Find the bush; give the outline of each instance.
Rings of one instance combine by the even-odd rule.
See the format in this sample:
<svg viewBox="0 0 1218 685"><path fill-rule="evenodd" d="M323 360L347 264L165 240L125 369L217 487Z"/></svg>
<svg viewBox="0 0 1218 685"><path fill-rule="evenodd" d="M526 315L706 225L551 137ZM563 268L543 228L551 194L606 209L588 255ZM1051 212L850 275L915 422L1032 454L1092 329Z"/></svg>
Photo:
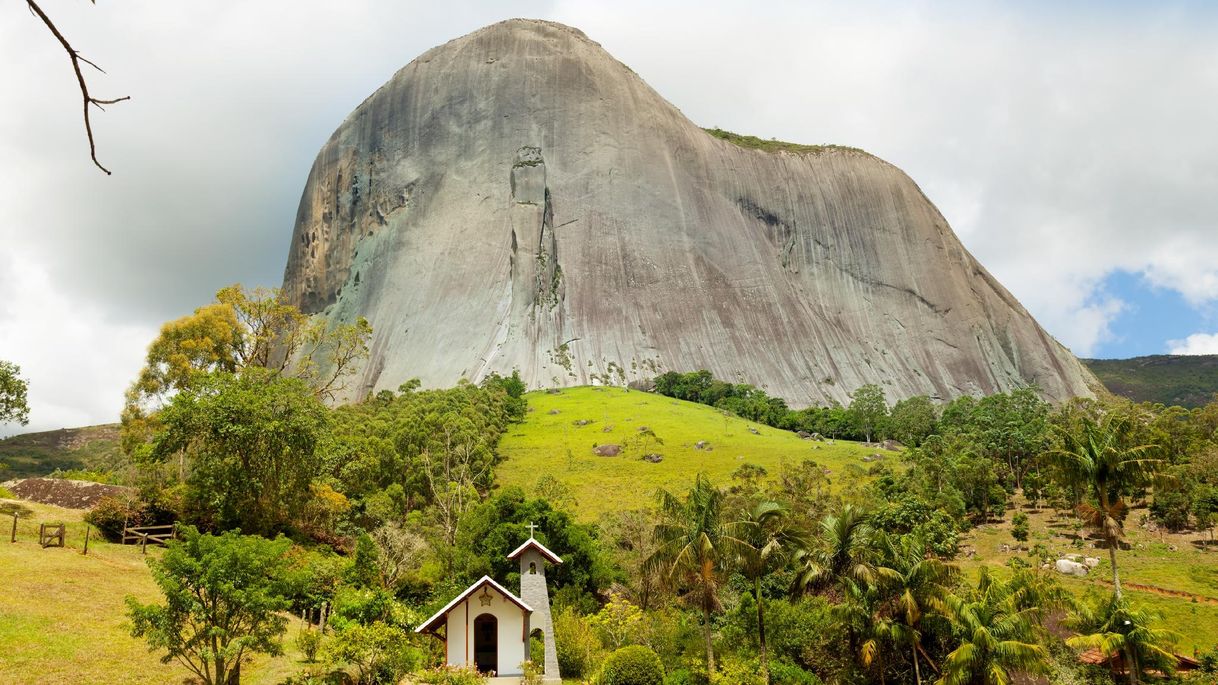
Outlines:
<svg viewBox="0 0 1218 685"><path fill-rule="evenodd" d="M480 685L487 682L486 678L479 674L475 668L471 666L458 667L445 665L414 674L414 678L418 683L426 685Z"/></svg>
<svg viewBox="0 0 1218 685"><path fill-rule="evenodd" d="M135 526L142 525L147 517L146 505L134 497L124 497L106 496L99 499L95 506L84 515L84 520L94 526L109 542L118 542L122 536L124 524Z"/></svg>
<svg viewBox="0 0 1218 685"><path fill-rule="evenodd" d="M1027 542L1029 535L1029 520L1027 515L1021 511L1014 514L1012 521L1012 528L1011 532L1014 539L1020 543Z"/></svg>
<svg viewBox="0 0 1218 685"><path fill-rule="evenodd" d="M555 615L554 624L554 636L560 673L569 678L583 678L591 676L600 658L602 650L600 640L592 626L582 617L567 608Z"/></svg>
<svg viewBox="0 0 1218 685"><path fill-rule="evenodd" d="M771 682L775 685L822 685L822 680L814 673L807 671L788 661L778 660L770 663Z"/></svg>
<svg viewBox="0 0 1218 685"><path fill-rule="evenodd" d="M600 685L662 685L664 678L664 669L659 657L652 649L643 646L635 645L621 648L612 653L605 661L599 679Z"/></svg>
<svg viewBox="0 0 1218 685"><path fill-rule="evenodd" d="M320 631L311 629L306 627L299 632L295 639L295 645L308 663L314 663L321 644L322 639Z"/></svg>

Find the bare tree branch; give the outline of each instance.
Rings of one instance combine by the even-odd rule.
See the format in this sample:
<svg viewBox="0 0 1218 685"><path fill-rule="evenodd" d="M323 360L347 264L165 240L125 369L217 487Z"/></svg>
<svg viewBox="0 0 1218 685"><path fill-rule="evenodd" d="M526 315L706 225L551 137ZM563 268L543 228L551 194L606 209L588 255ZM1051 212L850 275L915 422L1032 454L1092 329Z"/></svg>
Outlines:
<svg viewBox="0 0 1218 685"><path fill-rule="evenodd" d="M82 94L83 114L92 162L108 176L112 173L98 161L90 117L90 105L104 111L103 105L113 104L130 99L129 96L105 100L92 97L89 92L81 67L82 62L102 73L106 73L93 62L80 55L70 44L47 15L37 4L34 0L26 0L30 11L41 19L69 55Z"/></svg>

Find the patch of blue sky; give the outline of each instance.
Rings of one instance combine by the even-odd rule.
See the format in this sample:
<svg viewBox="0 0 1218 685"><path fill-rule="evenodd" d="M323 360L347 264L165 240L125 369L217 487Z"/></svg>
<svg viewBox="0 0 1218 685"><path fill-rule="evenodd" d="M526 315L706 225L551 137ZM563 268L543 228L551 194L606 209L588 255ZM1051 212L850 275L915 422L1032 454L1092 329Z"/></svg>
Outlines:
<svg viewBox="0 0 1218 685"><path fill-rule="evenodd" d="M1168 353L1169 341L1186 339L1191 334L1218 331L1218 316L1214 306L1196 306L1188 302L1178 291L1155 286L1139 273L1117 271L1110 274L1096 291L1097 296L1117 298L1125 304L1109 325L1109 335L1098 343L1092 355L1096 358L1124 358Z"/></svg>

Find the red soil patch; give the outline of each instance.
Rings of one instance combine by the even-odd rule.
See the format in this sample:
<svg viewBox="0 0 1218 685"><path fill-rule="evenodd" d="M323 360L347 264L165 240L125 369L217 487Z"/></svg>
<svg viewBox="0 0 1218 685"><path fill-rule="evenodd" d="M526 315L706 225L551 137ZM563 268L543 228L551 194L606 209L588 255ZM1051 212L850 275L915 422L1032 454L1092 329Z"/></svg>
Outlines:
<svg viewBox="0 0 1218 685"><path fill-rule="evenodd" d="M104 496L121 496L135 492L134 488L102 484L86 481L44 478L31 478L7 482L3 485L20 499L72 509L90 509Z"/></svg>

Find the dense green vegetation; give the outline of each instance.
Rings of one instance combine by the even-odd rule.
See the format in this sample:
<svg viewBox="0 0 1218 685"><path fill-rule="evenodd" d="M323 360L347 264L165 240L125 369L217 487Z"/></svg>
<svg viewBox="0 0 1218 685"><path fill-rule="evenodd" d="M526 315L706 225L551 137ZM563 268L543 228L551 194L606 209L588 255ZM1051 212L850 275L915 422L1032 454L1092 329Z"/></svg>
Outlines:
<svg viewBox="0 0 1218 685"><path fill-rule="evenodd" d="M84 471L114 473L120 470L125 461L118 443L118 429L113 425L97 426L28 433L0 439L0 479L46 476L56 471Z"/></svg>
<svg viewBox="0 0 1218 685"><path fill-rule="evenodd" d="M1100 380L1110 392L1137 402L1150 402L1169 406L1176 405L1188 408L1200 407L1212 401L1218 390L1218 355L1155 355L1128 359L1088 359L1082 361Z"/></svg>
<svg viewBox="0 0 1218 685"><path fill-rule="evenodd" d="M185 536L149 564L158 592L134 592L124 621L159 656L208 683L221 683L243 662L276 655L284 648L288 615L305 618L292 643L305 658L287 683L479 682L469 670L441 668L442 642L411 629L484 573L512 587L519 581L505 556L537 525L537 537L566 561L549 572L559 661L566 677L597 683L998 683L1041 674L1051 682L1113 683L1109 669L1079 663L1079 649L1130 664L1131 682L1156 670L1174 679L1183 601L1148 600L1143 587L1166 575L1200 604L1214 598L1208 566L1178 567L1179 552L1146 549L1146 528L1191 531L1200 556L1218 513L1218 403L1195 409L1083 399L1052 408L1032 388L938 405L923 397L890 404L879 386L856 388L848 405L795 411L752 386L720 382L704 371L660 376L656 394L613 388L585 388L528 394L517 376L422 391L417 381L335 410L322 402L344 373L272 363L266 342L305 329L341 364L362 354L366 331L358 326L337 333L308 328L276 299L226 289L216 303L166 327L130 397L122 440L130 463L114 473L140 487L134 500L107 500L88 516L106 531L118 520L178 520ZM1107 557L1081 581L1064 581L1051 567L1069 549ZM840 443L830 435L902 440L905 449ZM1199 615L1188 624L1194 635L1212 625ZM1059 617L1069 635L1047 629Z"/></svg>

